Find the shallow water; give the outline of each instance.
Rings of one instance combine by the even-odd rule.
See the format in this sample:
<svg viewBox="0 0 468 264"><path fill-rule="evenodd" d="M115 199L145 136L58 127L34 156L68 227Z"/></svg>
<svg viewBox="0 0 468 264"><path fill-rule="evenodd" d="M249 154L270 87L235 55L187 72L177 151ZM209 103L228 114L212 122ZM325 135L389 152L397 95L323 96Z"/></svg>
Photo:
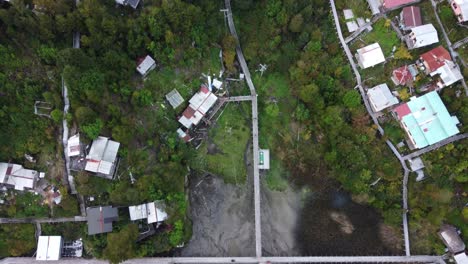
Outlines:
<svg viewBox="0 0 468 264"><path fill-rule="evenodd" d="M387 255L402 254L394 249L388 248L382 241L379 235L379 225L382 221L380 216L373 208L355 203L346 192L336 189L322 191L322 193L311 196L306 202L299 218L296 236L302 255L310 255L314 256L321 255ZM333 219L332 215L338 215L343 216L345 224L340 223ZM352 225L352 232L348 235L342 228L347 226Z"/></svg>

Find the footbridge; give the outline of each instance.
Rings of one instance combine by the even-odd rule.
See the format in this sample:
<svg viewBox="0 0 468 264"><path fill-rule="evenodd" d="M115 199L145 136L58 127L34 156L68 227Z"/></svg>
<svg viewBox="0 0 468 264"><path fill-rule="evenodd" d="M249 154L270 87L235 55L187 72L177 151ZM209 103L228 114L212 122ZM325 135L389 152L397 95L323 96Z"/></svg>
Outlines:
<svg viewBox="0 0 468 264"><path fill-rule="evenodd" d="M205 257L163 258L145 258L128 260L123 262L125 264L180 264L188 263L186 264L210 263L214 264L231 263L237 263L252 264L257 263L261 264L270 263L347 263L435 263L440 264L445 263L442 257L436 256L305 256L301 257ZM92 259L61 259L59 263L70 264L104 264L108 263L107 261ZM0 262L0 264L27 264L44 263L30 258L6 258Z"/></svg>

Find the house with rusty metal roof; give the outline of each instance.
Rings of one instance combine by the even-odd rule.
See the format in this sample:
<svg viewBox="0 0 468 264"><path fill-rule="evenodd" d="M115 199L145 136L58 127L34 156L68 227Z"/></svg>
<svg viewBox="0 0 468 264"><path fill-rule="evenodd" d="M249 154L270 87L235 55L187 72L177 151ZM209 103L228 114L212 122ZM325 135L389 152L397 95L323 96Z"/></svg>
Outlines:
<svg viewBox="0 0 468 264"><path fill-rule="evenodd" d="M405 65L393 70L391 79L395 85L411 85L412 83L415 79L418 74L418 70L416 66L417 65L412 64L410 65Z"/></svg>
<svg viewBox="0 0 468 264"><path fill-rule="evenodd" d="M433 77L439 77L436 82L438 89L449 86L458 81L462 79L463 77L459 68L453 61L449 53L443 46L439 46L421 55L419 60L421 65L424 67L425 73Z"/></svg>
<svg viewBox="0 0 468 264"><path fill-rule="evenodd" d="M415 27L420 26L422 25L422 21L420 7L416 6L408 6L403 8L401 13L400 14L400 25L403 30L408 30Z"/></svg>

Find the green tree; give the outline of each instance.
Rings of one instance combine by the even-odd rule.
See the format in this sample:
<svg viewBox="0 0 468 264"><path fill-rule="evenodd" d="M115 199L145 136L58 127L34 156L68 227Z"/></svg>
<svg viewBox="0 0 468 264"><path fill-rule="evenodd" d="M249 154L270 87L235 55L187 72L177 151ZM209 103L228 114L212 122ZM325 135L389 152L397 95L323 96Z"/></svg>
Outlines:
<svg viewBox="0 0 468 264"><path fill-rule="evenodd" d="M138 229L137 225L133 224L129 224L122 229L118 232L114 233L109 233L107 236L107 245L103 252L103 256L107 259L112 263L119 263L123 261L128 259L133 258L137 255L136 246L136 240L138 236Z"/></svg>
<svg viewBox="0 0 468 264"><path fill-rule="evenodd" d="M402 42L400 46L398 49L397 49L394 55L395 59L400 60L412 60L413 58L413 57L409 51Z"/></svg>
<svg viewBox="0 0 468 264"><path fill-rule="evenodd" d="M289 30L292 32L297 33L301 31L303 25L304 19L301 13L297 14L291 19L289 26Z"/></svg>
<svg viewBox="0 0 468 264"><path fill-rule="evenodd" d="M236 44L236 39L231 35L226 35L223 39L222 43L223 49L223 58L224 64L225 64L228 71L232 73L235 72L234 61L235 61L236 51L235 52Z"/></svg>
<svg viewBox="0 0 468 264"><path fill-rule="evenodd" d="M351 109L353 109L359 107L361 104L361 97L358 91L357 91L353 89L346 92L343 98L343 104L347 107Z"/></svg>
<svg viewBox="0 0 468 264"><path fill-rule="evenodd" d="M99 136L102 129L104 125L102 120L98 118L99 119L96 119L94 123L92 123L85 125L81 126L81 128L85 135L90 139L95 139Z"/></svg>

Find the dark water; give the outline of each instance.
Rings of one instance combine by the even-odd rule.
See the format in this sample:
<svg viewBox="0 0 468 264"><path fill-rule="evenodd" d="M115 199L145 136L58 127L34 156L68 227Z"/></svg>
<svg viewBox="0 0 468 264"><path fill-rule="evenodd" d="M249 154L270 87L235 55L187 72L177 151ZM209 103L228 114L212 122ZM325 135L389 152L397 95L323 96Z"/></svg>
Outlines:
<svg viewBox="0 0 468 264"><path fill-rule="evenodd" d="M309 255L313 256L324 255L389 255L402 254L394 249L386 247L379 236L379 223L382 221L380 215L372 208L355 203L346 192L330 187L321 192L310 197L306 203L300 217L298 228L296 236L303 255ZM337 222L333 221L330 215L331 211L346 215L354 227L354 231L350 234L344 233Z"/></svg>

